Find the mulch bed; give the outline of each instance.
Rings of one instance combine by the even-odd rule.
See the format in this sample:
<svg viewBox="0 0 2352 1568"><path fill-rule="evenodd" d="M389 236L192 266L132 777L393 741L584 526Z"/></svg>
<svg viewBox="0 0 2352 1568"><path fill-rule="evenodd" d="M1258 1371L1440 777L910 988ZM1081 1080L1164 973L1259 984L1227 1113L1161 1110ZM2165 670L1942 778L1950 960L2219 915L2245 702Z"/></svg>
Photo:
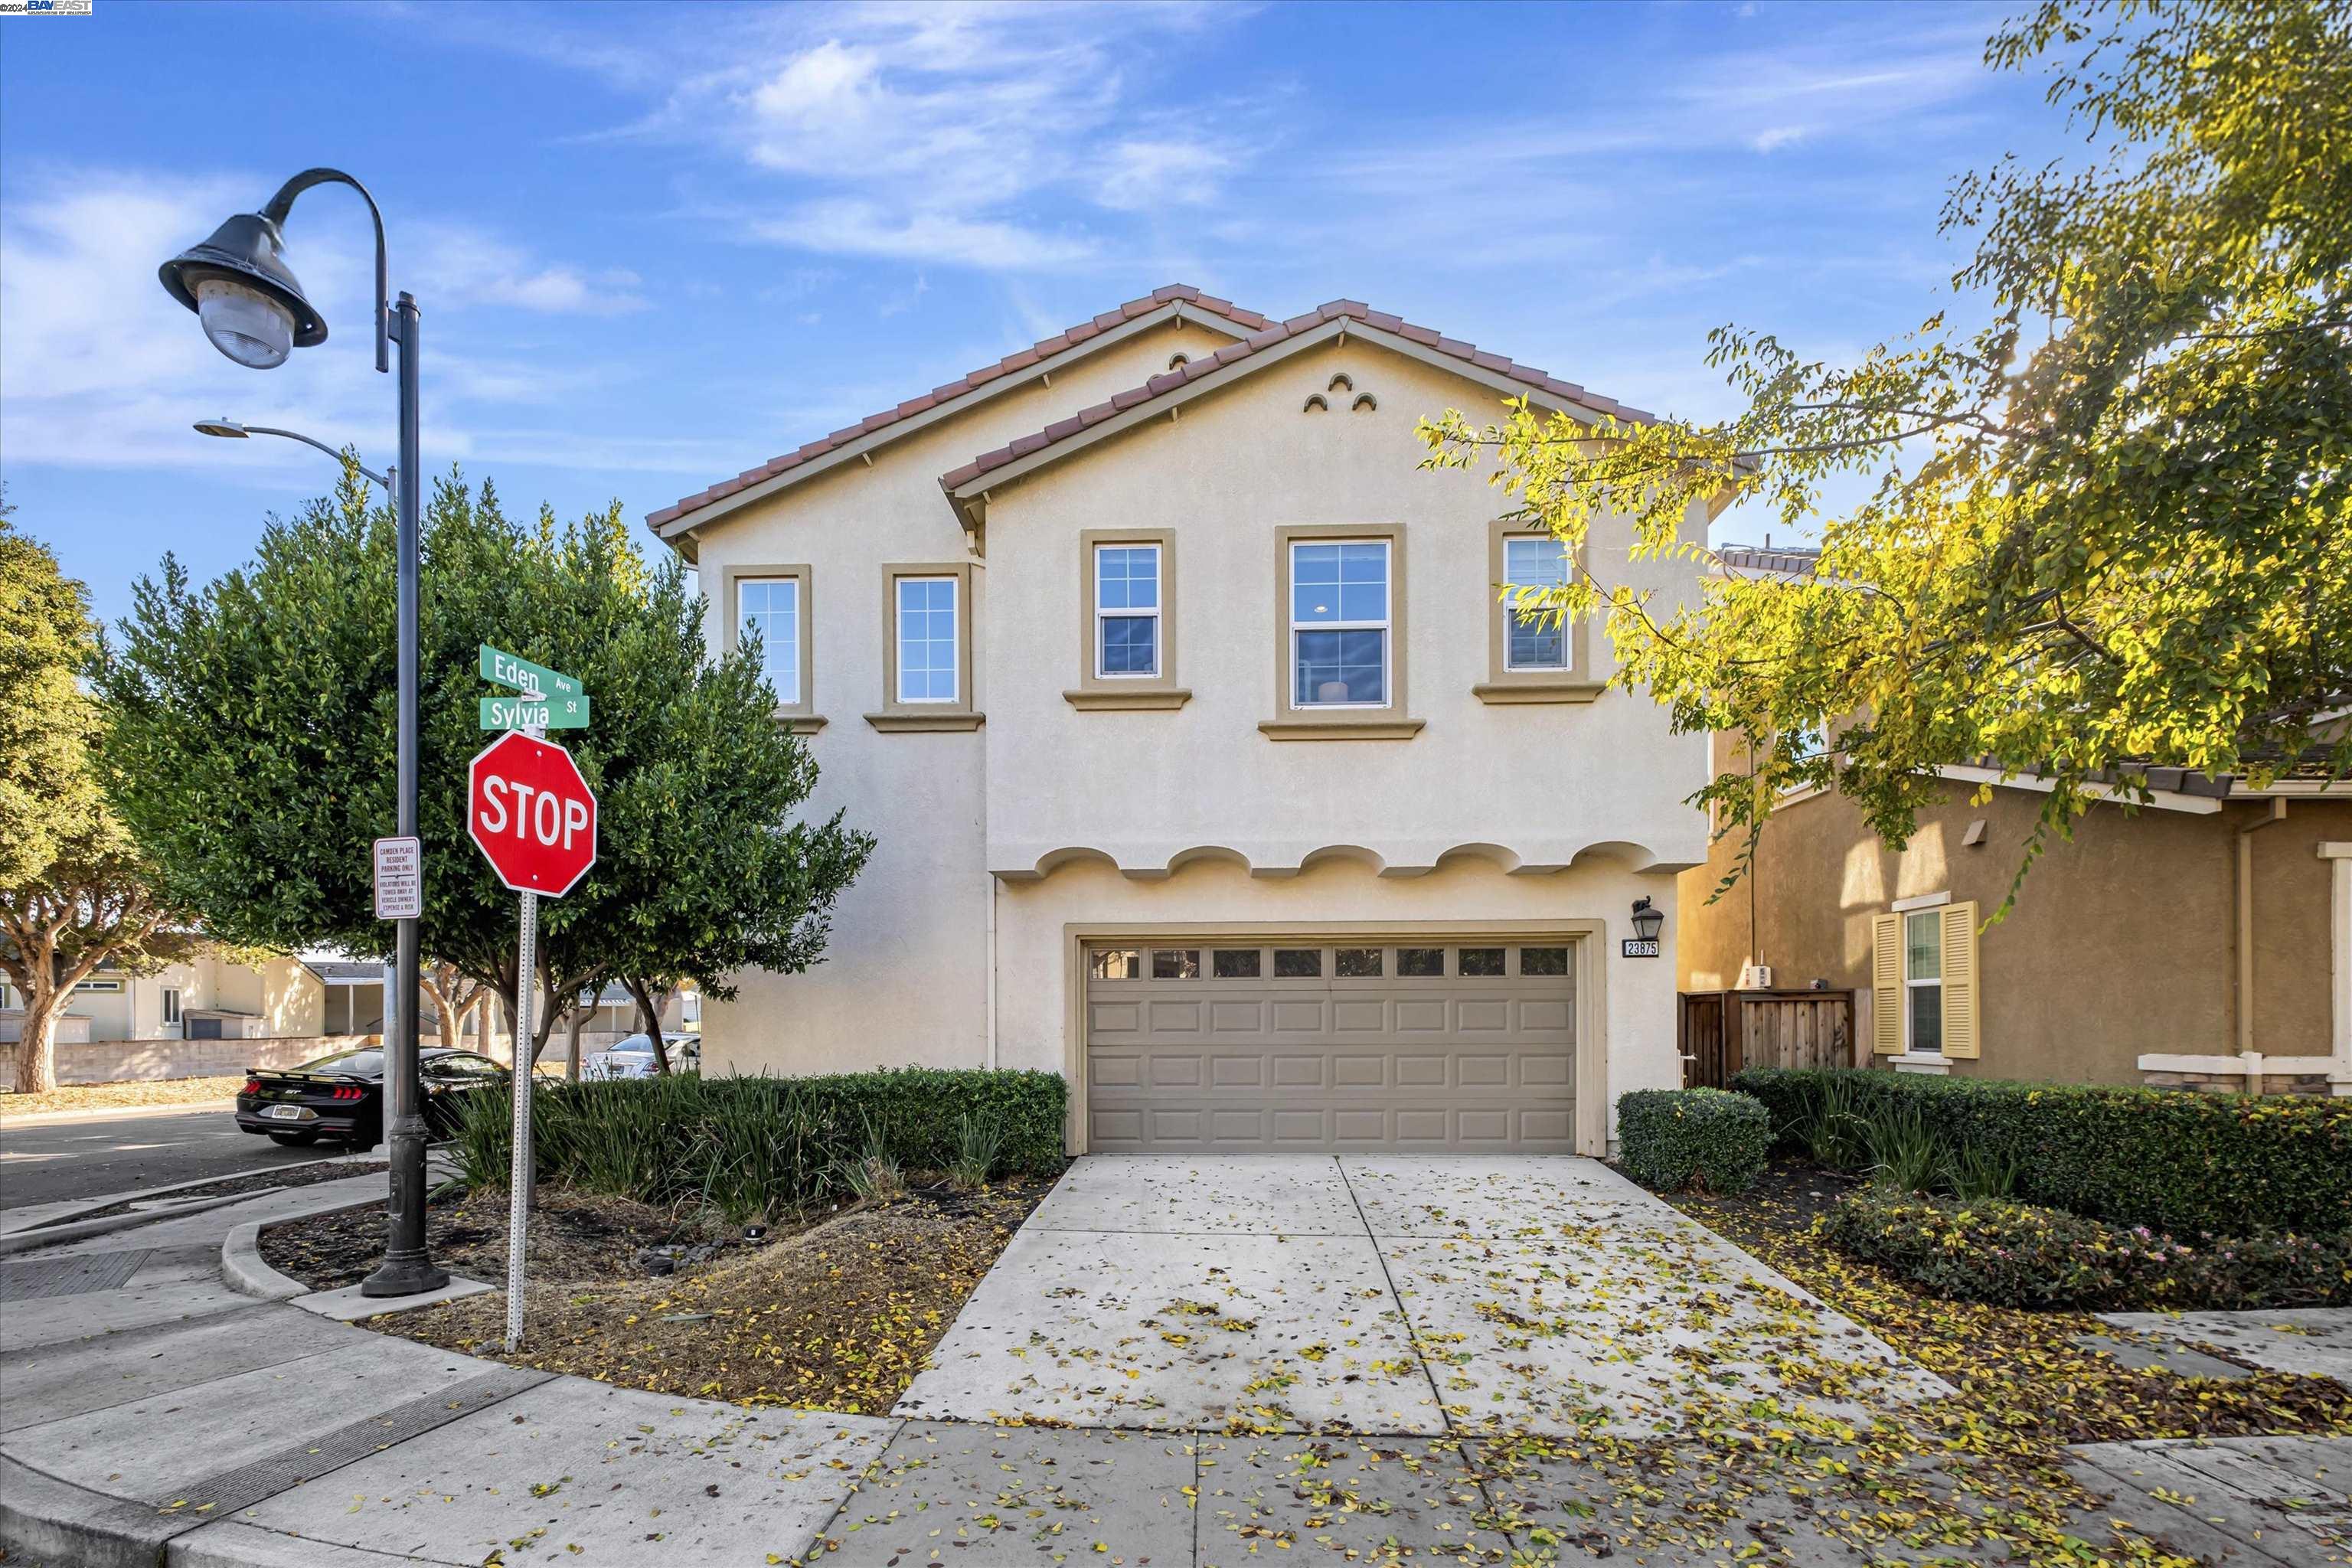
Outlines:
<svg viewBox="0 0 2352 1568"><path fill-rule="evenodd" d="M1955 1385L1960 1397L1936 1403L1924 1414L1974 1451L2015 1452L2049 1444L2294 1433L2352 1435L2352 1393L2331 1380L2264 1372L2241 1379L2187 1378L2168 1371L2133 1369L2076 1342L2078 1335L2131 1336L2087 1313L2032 1311L1940 1300L1838 1250L1814 1233L1813 1222L1857 1182L1800 1161L1780 1161L1769 1167L1754 1189L1739 1195L1666 1194L1667 1201L1738 1244Z"/></svg>
<svg viewBox="0 0 2352 1568"><path fill-rule="evenodd" d="M294 1188L357 1176L385 1173L390 1167L385 1162L339 1163L299 1165L276 1171L225 1179L175 1191L152 1198L131 1199L104 1208L45 1222L45 1226L65 1225L131 1212L133 1208L237 1195L279 1188Z"/></svg>
<svg viewBox="0 0 2352 1568"><path fill-rule="evenodd" d="M494 1360L667 1394L850 1413L880 1413L891 1407L1050 1182L1013 1182L969 1194L937 1186L776 1227L754 1241L714 1219L574 1191L542 1188L530 1225L525 1349L504 1353L504 1291L373 1321L383 1331ZM262 1233L262 1253L271 1266L320 1288L353 1282L374 1267L383 1248L383 1214L374 1205L281 1225ZM505 1277L507 1194L488 1190L428 1210L430 1243L436 1261L461 1275L501 1284ZM643 1247L715 1247L715 1257L666 1277L649 1277L637 1258Z"/></svg>

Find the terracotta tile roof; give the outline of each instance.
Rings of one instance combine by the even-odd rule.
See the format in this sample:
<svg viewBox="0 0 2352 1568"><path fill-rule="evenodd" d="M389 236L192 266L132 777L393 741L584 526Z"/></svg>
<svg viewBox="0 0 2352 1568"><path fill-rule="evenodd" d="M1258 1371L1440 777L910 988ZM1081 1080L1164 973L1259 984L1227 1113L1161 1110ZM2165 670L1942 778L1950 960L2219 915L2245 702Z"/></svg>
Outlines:
<svg viewBox="0 0 2352 1568"><path fill-rule="evenodd" d="M1127 321L1180 301L1255 332L1274 326L1270 319L1185 284L1171 284L1096 316L990 364L782 455L646 516L646 525L657 530L683 515L830 452L852 441L923 412L992 381L1033 366Z"/></svg>
<svg viewBox="0 0 2352 1568"><path fill-rule="evenodd" d="M943 488L951 489L1274 346L1346 318L1554 396L1631 423L1652 423L1655 416L1529 367L1353 300L1342 299L1265 328L1247 338L1151 379L1143 384L980 457L940 477Z"/></svg>
<svg viewBox="0 0 2352 1568"><path fill-rule="evenodd" d="M1809 575L1817 571L1821 552L1813 547L1772 546L1769 542L1762 546L1725 544L1714 552L1725 566L1738 570L1798 576Z"/></svg>

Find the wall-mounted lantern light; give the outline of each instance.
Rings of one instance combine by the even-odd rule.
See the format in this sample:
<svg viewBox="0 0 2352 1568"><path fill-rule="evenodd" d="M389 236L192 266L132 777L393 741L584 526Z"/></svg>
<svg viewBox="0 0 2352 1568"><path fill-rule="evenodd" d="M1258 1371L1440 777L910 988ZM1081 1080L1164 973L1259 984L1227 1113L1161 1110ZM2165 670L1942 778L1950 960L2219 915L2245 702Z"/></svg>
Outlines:
<svg viewBox="0 0 2352 1568"><path fill-rule="evenodd" d="M1644 942L1654 941L1659 936L1664 919L1663 912L1656 910L1649 898L1643 897L1634 901L1632 910L1632 923L1638 939Z"/></svg>

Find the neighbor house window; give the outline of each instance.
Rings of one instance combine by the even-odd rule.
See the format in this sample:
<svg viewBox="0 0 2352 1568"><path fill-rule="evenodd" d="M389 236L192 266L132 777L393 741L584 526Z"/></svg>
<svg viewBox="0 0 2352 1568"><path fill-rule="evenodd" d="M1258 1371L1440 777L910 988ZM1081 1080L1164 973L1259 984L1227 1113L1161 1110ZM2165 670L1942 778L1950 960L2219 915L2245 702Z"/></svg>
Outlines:
<svg viewBox="0 0 2352 1568"><path fill-rule="evenodd" d="M122 984L118 980L86 980L79 983L75 988L76 992L100 993L120 993Z"/></svg>
<svg viewBox="0 0 2352 1568"><path fill-rule="evenodd" d="M178 1025L182 1020L182 991L174 986L162 989L162 1022L166 1025Z"/></svg>
<svg viewBox="0 0 2352 1568"><path fill-rule="evenodd" d="M1161 550L1157 543L1098 544L1094 549L1094 580L1096 675L1104 679L1147 678L1159 675L1161 617L1160 571Z"/></svg>
<svg viewBox="0 0 2352 1568"><path fill-rule="evenodd" d="M800 582L793 578L738 578L738 637L744 641L759 638L762 669L781 706L797 705L802 700L802 682L800 627L803 610Z"/></svg>
<svg viewBox="0 0 2352 1568"><path fill-rule="evenodd" d="M1505 669L1511 671L1559 671L1568 669L1566 620L1554 612L1522 613L1514 602L1505 601L1498 609L1505 621ZM1556 538L1545 536L1508 538L1505 542L1505 586L1513 589L1555 589L1566 584L1569 558Z"/></svg>
<svg viewBox="0 0 2352 1568"><path fill-rule="evenodd" d="M1290 547L1292 701L1296 707L1377 707L1388 705L1391 624L1391 541L1293 542Z"/></svg>
<svg viewBox="0 0 2352 1568"><path fill-rule="evenodd" d="M1941 931L1944 910L1930 909L1906 914L1904 919L1904 965L1906 1043L1910 1052L1939 1055L1943 1047L1943 1004L1944 980L1941 959Z"/></svg>

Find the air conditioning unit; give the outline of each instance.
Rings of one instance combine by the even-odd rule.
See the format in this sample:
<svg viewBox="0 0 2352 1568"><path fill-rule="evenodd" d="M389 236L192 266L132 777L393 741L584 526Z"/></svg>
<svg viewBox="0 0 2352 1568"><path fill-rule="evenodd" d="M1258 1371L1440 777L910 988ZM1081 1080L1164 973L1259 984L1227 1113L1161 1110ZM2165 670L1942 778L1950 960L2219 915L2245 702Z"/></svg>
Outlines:
<svg viewBox="0 0 2352 1568"><path fill-rule="evenodd" d="M1743 966L1737 986L1738 990L1769 990L1774 988L1774 972L1771 966L1749 963Z"/></svg>

